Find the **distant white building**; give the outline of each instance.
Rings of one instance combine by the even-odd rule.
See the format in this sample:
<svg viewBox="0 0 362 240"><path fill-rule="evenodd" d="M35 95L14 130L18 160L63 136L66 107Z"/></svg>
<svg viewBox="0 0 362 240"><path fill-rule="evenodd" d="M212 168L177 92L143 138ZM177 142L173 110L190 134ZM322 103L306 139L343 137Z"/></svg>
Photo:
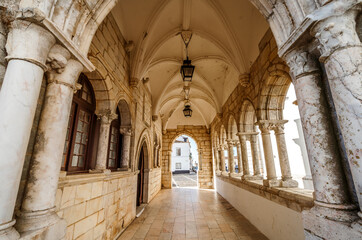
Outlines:
<svg viewBox="0 0 362 240"><path fill-rule="evenodd" d="M192 167L192 166L191 145L188 137L184 136L179 136L175 141L172 147L172 172L186 172L188 173Z"/></svg>

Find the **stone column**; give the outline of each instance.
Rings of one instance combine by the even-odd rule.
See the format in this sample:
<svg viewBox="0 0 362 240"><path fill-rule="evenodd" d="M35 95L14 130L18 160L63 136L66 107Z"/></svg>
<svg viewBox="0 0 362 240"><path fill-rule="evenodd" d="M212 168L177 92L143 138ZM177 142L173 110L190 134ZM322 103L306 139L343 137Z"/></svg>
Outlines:
<svg viewBox="0 0 362 240"><path fill-rule="evenodd" d="M15 239L19 237L19 235L12 226L14 225L13 214L18 191L26 151L28 144L44 72L47 68L45 64L50 48L55 44L55 39L51 33L36 24L20 20L15 20L10 27L6 47L8 55L6 58L8 62L0 94L0 178L0 215L0 235L6 238Z"/></svg>
<svg viewBox="0 0 362 240"><path fill-rule="evenodd" d="M223 175L227 175L226 169L225 166L225 161L224 146L222 145L220 145L219 150L220 154L221 170L221 171Z"/></svg>
<svg viewBox="0 0 362 240"><path fill-rule="evenodd" d="M123 136L122 156L121 161L121 169L124 170L128 170L129 168L130 156L131 138L132 134L132 130L130 126L126 126L128 127L120 127L120 132ZM136 165L136 169L138 168Z"/></svg>
<svg viewBox="0 0 362 240"><path fill-rule="evenodd" d="M228 157L229 173L230 177L232 174L234 177L235 171L234 154L233 148L234 144L233 140L227 140L228 153Z"/></svg>
<svg viewBox="0 0 362 240"><path fill-rule="evenodd" d="M258 133L256 132L255 132L251 134L250 139L251 149L253 162L254 176L256 179L262 179L260 164L260 157L258 149L258 136L257 138Z"/></svg>
<svg viewBox="0 0 362 240"><path fill-rule="evenodd" d="M248 158L246 140L246 133L240 132L237 134L239 137L241 148L241 154L242 158L243 172L242 179L250 179L251 175L250 176L250 171Z"/></svg>
<svg viewBox="0 0 362 240"><path fill-rule="evenodd" d="M267 179L264 179L263 182L264 185L270 187L279 187L280 185L280 180L277 179L273 153L271 140L270 136L270 132L271 126L269 121L267 120L260 120L258 123L259 127L261 131L263 145L265 160L267 176Z"/></svg>
<svg viewBox="0 0 362 240"><path fill-rule="evenodd" d="M288 122L288 120L282 120L278 121L274 121L274 129L276 140L277 146L280 165L282 177L281 186L284 187L292 188L294 187L298 187L298 182L292 179L291 171L290 167L285 138L284 129L284 124Z"/></svg>
<svg viewBox="0 0 362 240"><path fill-rule="evenodd" d="M161 167L161 165L162 153L161 155L162 151L161 147L160 145L158 149L157 160L157 166L160 167Z"/></svg>
<svg viewBox="0 0 362 240"><path fill-rule="evenodd" d="M329 17L316 23L310 32L319 40L320 44L319 49L322 55L320 59L324 64L333 99L341 130L353 180L358 198L360 209L360 217L362 217L362 155L362 143L361 139L362 133L362 71L362 45L359 37L356 31L356 24L355 20L357 15L360 11L357 6L357 9L351 10L341 15Z"/></svg>
<svg viewBox="0 0 362 240"><path fill-rule="evenodd" d="M59 45L54 45L49 54L48 59L53 70L48 73L48 82L43 109L41 113L31 165L27 184L20 212L17 219L16 228L19 232L24 232L41 229L56 239L64 238L66 226L66 222L60 219L55 212L55 199L58 186L58 182L67 130L73 95L77 90L77 82L79 75L83 69L82 64L75 60L69 59L71 55L66 49Z"/></svg>
<svg viewBox="0 0 362 240"><path fill-rule="evenodd" d="M99 119L101 119L98 147L97 153L96 166L96 170L101 171L102 171L106 170L107 166L108 147L109 143L110 126L112 121L118 117L117 114L112 113L108 112L109 113L101 113L97 115Z"/></svg>
<svg viewBox="0 0 362 240"><path fill-rule="evenodd" d="M213 149L216 163L216 170L215 172L218 176L220 173L220 163L219 152L218 148L214 147Z"/></svg>
<svg viewBox="0 0 362 240"><path fill-rule="evenodd" d="M238 175L241 177L243 173L243 168L242 157L241 146L240 141L236 141L237 152L238 162Z"/></svg>
<svg viewBox="0 0 362 240"><path fill-rule="evenodd" d="M313 178L315 205L314 210L321 209L319 215L340 221L350 220L351 216L350 211L353 207L348 191L346 180L343 171L340 154L338 150L336 139L332 130L333 128L326 97L323 91L323 86L320 73L319 64L315 58L306 50L301 48L291 51L286 55L286 59L290 68L298 102L298 106L301 118L305 140ZM311 221L309 226L314 227Z"/></svg>

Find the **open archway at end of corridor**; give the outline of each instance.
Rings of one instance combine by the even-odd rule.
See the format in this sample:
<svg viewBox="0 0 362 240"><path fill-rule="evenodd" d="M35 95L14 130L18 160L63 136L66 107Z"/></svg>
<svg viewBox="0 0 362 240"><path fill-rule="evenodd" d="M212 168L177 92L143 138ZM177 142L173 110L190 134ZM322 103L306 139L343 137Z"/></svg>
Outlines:
<svg viewBox="0 0 362 240"><path fill-rule="evenodd" d="M214 188L213 181L213 169L211 149L210 132L205 126L179 126L175 129L169 129L164 132L162 140L162 151L163 155L162 170L162 188L170 188L179 186L189 186L187 182L192 183L192 187L207 188ZM177 179L184 180L178 184L174 182L174 187L173 184L173 175ZM182 178L178 173L184 174ZM197 185L195 187L195 181L197 181ZM189 154L191 152L191 160ZM177 156L178 153L182 156ZM181 142L186 141L185 144Z"/></svg>
<svg viewBox="0 0 362 240"><path fill-rule="evenodd" d="M191 187L195 188L198 187L198 179L197 174L200 168L198 147L196 141L191 137L187 135L179 135L174 141L172 145L171 160L172 183L172 187Z"/></svg>

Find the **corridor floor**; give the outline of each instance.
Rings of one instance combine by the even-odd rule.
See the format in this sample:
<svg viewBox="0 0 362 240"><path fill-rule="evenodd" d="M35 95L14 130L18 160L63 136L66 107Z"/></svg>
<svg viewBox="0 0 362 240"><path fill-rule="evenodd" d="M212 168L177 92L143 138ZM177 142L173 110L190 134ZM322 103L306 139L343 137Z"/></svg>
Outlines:
<svg viewBox="0 0 362 240"><path fill-rule="evenodd" d="M262 234L243 216L224 199L213 190L204 190L188 188L163 189L151 202L146 208L143 214L132 223L120 237L118 240L139 239L165 239L169 240L182 239L224 239L263 240L267 238Z"/></svg>

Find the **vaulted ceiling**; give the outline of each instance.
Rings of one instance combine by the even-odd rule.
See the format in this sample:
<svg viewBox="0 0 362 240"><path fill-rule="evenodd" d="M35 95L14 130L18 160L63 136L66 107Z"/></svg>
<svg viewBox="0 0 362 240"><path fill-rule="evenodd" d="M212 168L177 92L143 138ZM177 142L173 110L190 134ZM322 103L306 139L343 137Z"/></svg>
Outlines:
<svg viewBox="0 0 362 240"><path fill-rule="evenodd" d="M153 115L161 115L164 129L175 128L179 125L209 125L238 83L240 74L248 73L251 65L258 55L258 43L268 28L268 24L255 7L247 0L119 0L112 13L125 39L133 42L135 47L131 53L131 77L141 79L149 78L147 85L152 95L152 101ZM183 84L180 72L182 60L186 58L185 46L182 40L181 32L186 30L191 31L193 35L188 48L189 57L196 66L190 92L190 100L194 115L190 118L184 118L182 111L184 104Z"/></svg>

